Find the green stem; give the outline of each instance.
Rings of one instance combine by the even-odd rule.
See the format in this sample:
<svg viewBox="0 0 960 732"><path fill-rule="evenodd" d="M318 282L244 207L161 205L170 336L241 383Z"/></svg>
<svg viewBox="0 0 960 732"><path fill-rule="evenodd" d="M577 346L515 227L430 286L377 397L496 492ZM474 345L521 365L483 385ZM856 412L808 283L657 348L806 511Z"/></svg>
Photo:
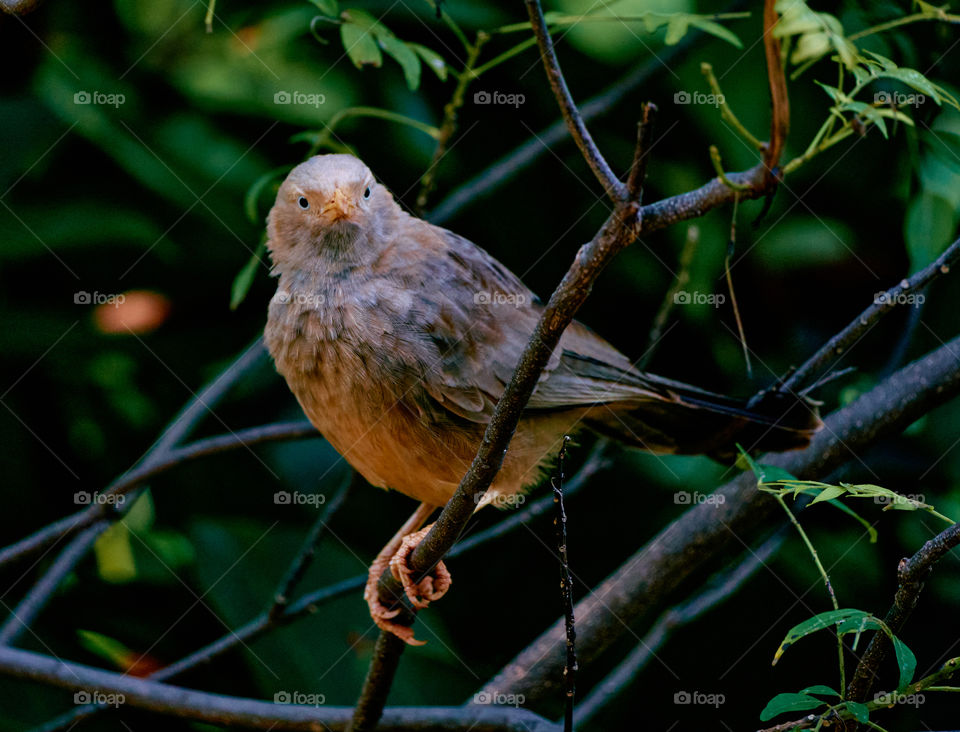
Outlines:
<svg viewBox="0 0 960 732"><path fill-rule="evenodd" d="M839 604L827 572L821 562L817 551L803 528L780 494L774 494L776 499L786 513L792 525L796 528L808 550L823 580L833 606L834 610L839 610ZM844 649L842 637L838 633L837 640L838 661L840 680L840 689L846 689L845 674Z"/></svg>
<svg viewBox="0 0 960 732"><path fill-rule="evenodd" d="M712 164L719 179L728 187L735 191L745 191L751 187L746 184L737 184L730 180L726 174L722 166L722 160L717 146L711 145L709 149Z"/></svg>
<svg viewBox="0 0 960 732"><path fill-rule="evenodd" d="M474 68L483 46L490 38L489 34L483 31L479 31L473 44L468 46L466 62L463 71L457 75L457 84L450 100L444 107L444 117L436 137L437 141L431 161L421 180L421 186L416 201L416 208L421 213L425 211L428 198L435 185L436 170L439 162L447 151L449 142L457 129L457 113L464 103L467 87L476 76Z"/></svg>
<svg viewBox="0 0 960 732"><path fill-rule="evenodd" d="M731 107L727 103L718 81L713 72L712 65L705 62L701 64L701 71L706 78L710 86L712 91L719 103L721 115L738 133L742 137L754 147L759 150L764 149L764 143L749 132L736 116Z"/></svg>
<svg viewBox="0 0 960 732"><path fill-rule="evenodd" d="M440 10L441 16L444 22L450 29L458 39L465 49L469 52L471 46L465 33L447 12L441 8ZM436 13L438 4L433 0L425 0Z"/></svg>
<svg viewBox="0 0 960 732"><path fill-rule="evenodd" d="M487 62L471 70L471 78L477 78L482 74L492 68L524 51L532 46L536 45L536 37L531 37L504 52Z"/></svg>
<svg viewBox="0 0 960 732"><path fill-rule="evenodd" d="M548 20L548 25L552 28L556 26L571 25L577 25L587 22L605 22L616 21L621 23L640 22L646 22L649 17L654 15L666 18L688 14L680 13L659 13L651 11L637 15L611 15L607 14L567 15L552 14ZM733 12L699 15L695 16L699 19L714 21L750 18L750 12ZM529 22L523 22L501 26L491 30L490 32L503 34L529 30L530 26Z"/></svg>
<svg viewBox="0 0 960 732"><path fill-rule="evenodd" d="M872 34L883 32L900 26L919 21L941 21L951 23L960 23L960 16L948 14L941 11L939 14L932 14L928 12L917 13L883 23L850 35L846 38L850 41L854 41Z"/></svg>

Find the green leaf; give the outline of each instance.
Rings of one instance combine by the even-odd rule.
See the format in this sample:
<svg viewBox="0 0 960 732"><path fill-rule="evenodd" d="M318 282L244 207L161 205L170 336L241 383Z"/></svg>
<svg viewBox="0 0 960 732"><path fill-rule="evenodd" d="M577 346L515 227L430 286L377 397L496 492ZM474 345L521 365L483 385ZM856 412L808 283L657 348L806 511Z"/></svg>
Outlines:
<svg viewBox="0 0 960 732"><path fill-rule="evenodd" d="M767 721L783 713L812 710L827 703L813 697L800 693L781 693L769 701L759 716L762 721Z"/></svg>
<svg viewBox="0 0 960 732"><path fill-rule="evenodd" d="M830 485L825 488L811 501L811 505L820 502L833 500L841 496L846 493L846 489L841 486Z"/></svg>
<svg viewBox="0 0 960 732"><path fill-rule="evenodd" d="M261 220L257 206L259 197L264 189L273 181L282 176L285 176L293 167L288 165L283 167L275 168L259 176L250 186L244 196L244 210L251 223L260 224Z"/></svg>
<svg viewBox="0 0 960 732"><path fill-rule="evenodd" d="M873 618L873 616L861 610L853 609L837 609L818 614L795 626L787 633L776 652L772 664L776 664L787 648L802 638L815 632L828 628L832 628L843 622L853 619L860 620Z"/></svg>
<svg viewBox="0 0 960 732"><path fill-rule="evenodd" d="M689 27L689 17L685 15L678 15L669 20L664 41L666 45L674 45L680 41L686 34Z"/></svg>
<svg viewBox="0 0 960 732"><path fill-rule="evenodd" d="M361 68L365 65L371 65L378 68L382 63L382 56L380 48L375 39L371 30L356 23L347 21L341 25L341 40L345 50L351 60L357 68Z"/></svg>
<svg viewBox="0 0 960 732"><path fill-rule="evenodd" d="M407 85L410 90L414 91L419 87L421 72L420 60L415 52L404 42L394 36L390 35L379 38L379 42L384 51L398 62L402 68Z"/></svg>
<svg viewBox="0 0 960 732"><path fill-rule="evenodd" d="M737 36L726 27L708 19L703 18L699 16L689 16L690 25L708 34L725 41L738 48L743 48L743 44Z"/></svg>
<svg viewBox="0 0 960 732"><path fill-rule="evenodd" d="M921 139L926 145L932 154L942 161L956 173L960 175L960 133L942 130L930 129L921 133Z"/></svg>
<svg viewBox="0 0 960 732"><path fill-rule="evenodd" d="M905 219L905 238L911 265L911 271L915 271L926 265L942 252L952 240L956 226L956 214L949 202L940 196L926 191L923 191L910 202Z"/></svg>
<svg viewBox="0 0 960 732"><path fill-rule="evenodd" d="M870 711L868 705L850 701L845 704L846 707L857 721L861 723L868 723Z"/></svg>
<svg viewBox="0 0 960 732"><path fill-rule="evenodd" d="M431 49L420 44L412 43L406 44L417 53L430 69L431 68L441 81L445 81L448 73L447 65L442 56Z"/></svg>
<svg viewBox="0 0 960 732"><path fill-rule="evenodd" d="M244 300L253 282L259 266L261 262L261 258L266 250L266 241L264 236L251 257L236 276L232 284L231 291L230 309L235 310Z"/></svg>
<svg viewBox="0 0 960 732"><path fill-rule="evenodd" d="M815 686L808 687L798 692L801 694L814 694L832 696L839 698L841 695L836 691L830 687L825 685L813 685Z"/></svg>
<svg viewBox="0 0 960 732"><path fill-rule="evenodd" d="M899 670L899 680L898 691L903 691L912 681L915 673L917 662L915 655L904 642L894 635L888 632L894 647L897 663Z"/></svg>
<svg viewBox="0 0 960 732"><path fill-rule="evenodd" d="M120 522L109 527L94 543L94 552L100 577L106 582L118 584L133 581L137 576L137 569L132 546L130 540L130 531L124 523Z"/></svg>
<svg viewBox="0 0 960 732"><path fill-rule="evenodd" d="M121 642L102 634L81 629L76 631L81 646L91 653L111 662L115 666L122 668L127 666L131 658L136 657L130 649Z"/></svg>
<svg viewBox="0 0 960 732"><path fill-rule="evenodd" d="M318 8L321 12L330 17L336 17L339 12L338 4L337 0L309 0L314 6Z"/></svg>

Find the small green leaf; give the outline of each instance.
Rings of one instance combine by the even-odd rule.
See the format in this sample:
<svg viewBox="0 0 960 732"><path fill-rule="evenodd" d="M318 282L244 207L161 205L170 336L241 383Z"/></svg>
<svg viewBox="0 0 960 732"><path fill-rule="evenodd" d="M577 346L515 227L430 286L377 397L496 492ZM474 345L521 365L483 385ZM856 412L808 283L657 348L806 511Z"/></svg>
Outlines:
<svg viewBox="0 0 960 732"><path fill-rule="evenodd" d="M915 655L903 641L891 633L889 633L894 648L899 671L899 680L898 691L903 691L912 681L915 673L917 662Z"/></svg>
<svg viewBox="0 0 960 732"><path fill-rule="evenodd" d="M800 693L781 693L769 701L759 716L762 721L767 721L783 713L805 711L815 709L827 703L813 697Z"/></svg>
<svg viewBox="0 0 960 732"><path fill-rule="evenodd" d="M850 701L845 704L846 707L857 721L861 723L867 723L869 720L869 716L870 712L869 707L865 704Z"/></svg>
<svg viewBox="0 0 960 732"><path fill-rule="evenodd" d="M448 71L446 63L442 56L431 49L420 44L412 43L406 44L417 53L430 69L431 68L441 81L446 81Z"/></svg>
<svg viewBox="0 0 960 732"><path fill-rule="evenodd" d="M865 618L873 618L870 614L858 609L839 609L825 612L814 616L790 629L781 643L775 654L773 662L775 665L787 648L802 638L815 632L828 628L834 627L843 622L853 619L861 620Z"/></svg>
<svg viewBox="0 0 960 732"><path fill-rule="evenodd" d="M678 43L686 34L689 27L690 20L689 16L683 15L679 15L670 19L665 37L665 44L669 46Z"/></svg>
<svg viewBox="0 0 960 732"><path fill-rule="evenodd" d="M266 250L266 241L264 237L251 257L248 261L236 276L232 284L231 291L230 309L235 311L243 301L249 291L261 262L261 258Z"/></svg>
<svg viewBox="0 0 960 732"><path fill-rule="evenodd" d="M691 25L704 32L729 43L737 48L743 48L743 44L737 36L726 27L715 22L699 16L690 16L689 20Z"/></svg>
<svg viewBox="0 0 960 732"><path fill-rule="evenodd" d="M846 489L840 486L830 485L825 488L811 501L811 505L820 502L833 500L841 496L846 493Z"/></svg>
<svg viewBox="0 0 960 732"><path fill-rule="evenodd" d="M309 0L311 3L327 16L332 17L336 17L339 12L338 4L337 0Z"/></svg>
<svg viewBox="0 0 960 732"><path fill-rule="evenodd" d="M380 37L379 42L384 51L398 62L402 68L408 88L413 91L419 87L421 72L420 60L415 52L404 42L394 36L388 36Z"/></svg>
<svg viewBox="0 0 960 732"><path fill-rule="evenodd" d="M351 60L357 68L361 68L365 65L371 65L378 68L382 63L382 54L380 48L375 39L371 30L356 23L347 21L341 25L341 40L345 50Z"/></svg>
<svg viewBox="0 0 960 732"><path fill-rule="evenodd" d="M84 630L77 630L78 638L81 646L91 653L110 662L117 667L125 667L134 655L130 649L119 641L96 632Z"/></svg>
<svg viewBox="0 0 960 732"><path fill-rule="evenodd" d="M860 523L868 533L870 543L876 543L878 539L878 532L867 520L862 517L853 509L841 501L837 500L830 500L830 504L852 517Z"/></svg>

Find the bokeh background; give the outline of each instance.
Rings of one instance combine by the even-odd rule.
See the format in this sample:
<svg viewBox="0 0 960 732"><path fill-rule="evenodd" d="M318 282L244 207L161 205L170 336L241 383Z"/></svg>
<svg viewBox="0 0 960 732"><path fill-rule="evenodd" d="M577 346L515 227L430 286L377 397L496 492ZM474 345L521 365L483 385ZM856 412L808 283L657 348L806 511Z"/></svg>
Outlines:
<svg viewBox="0 0 960 732"><path fill-rule="evenodd" d="M274 286L266 264L253 264L249 293L231 310L233 283L257 249L273 190L263 176L303 159L313 132L349 106L380 107L436 126L455 83L426 71L413 92L395 61L360 71L344 58L336 27L310 24L319 10L308 2L221 0L209 35L202 1L82 3L51 0L23 19L0 14L0 320L0 540L4 545L76 509L74 493L100 489L135 464L180 406L259 335ZM913 111L918 126L893 125L889 141L875 131L839 145L791 175L760 222L761 201L739 206L733 276L755 367L747 376L729 304L676 306L648 368L720 392L749 395L801 360L888 287L931 259L954 235L960 211L960 159L949 159L960 115L929 101ZM155 479L130 521L101 539L21 642L23 647L106 668L124 667L126 648L151 668L172 662L261 612L316 514L316 507L274 504L278 489L332 495L347 470L321 438L207 458ZM626 693L589 727L669 729L756 729L760 710L773 694L836 681L835 656L828 637L805 639L771 671L770 660L786 629L830 605L803 545L792 535L770 565L720 608L676 634ZM460 704L560 613L550 520L543 519L450 564L456 580L452 593L424 617L428 646L405 653L392 704ZM752 17L726 22L744 48L704 35L590 127L617 171L628 167L639 109L649 99L660 107L645 201L695 188L713 175L707 147L719 145L728 171L749 167L756 159L707 105L674 104L677 91L709 92L699 64L710 61L744 125L764 138L769 109L757 3L742 3ZM609 209L572 143L566 139L498 189L458 209L446 225L485 247L545 297ZM703 458L659 458L614 451L611 465L570 501L570 550L579 598L682 510L676 491L710 492L727 470ZM181 680L185 686L268 699L283 689L323 694L330 705L354 702L376 637L358 592ZM528 49L471 85L428 209L490 162L540 133L559 116L534 51ZM848 517L820 505L802 516L844 606L884 613L893 595L896 563L942 528L932 516L857 506L880 532L876 545ZM580 316L634 359L646 352L650 326L674 277L687 230L685 225L646 238L616 259ZM923 496L945 514L960 518L958 404L948 404L861 456L844 477ZM859 370L819 392L827 411L851 399L895 368L956 335L960 288L946 277L929 291L925 306L890 315L842 360ZM414 505L409 499L360 486L337 516L302 587L308 590L362 571ZM584 100L666 49L663 36L594 22L563 35L558 50L575 97ZM421 131L380 119L358 118L338 124L334 140L355 150L406 206L412 207L435 142ZM960 591L956 554L936 572L904 637L926 673L957 652ZM268 364L245 379L203 424L198 436L301 416L295 401ZM948 86L960 69L957 28L927 22L873 38L867 46ZM463 51L427 3L358 2L403 39L424 44L458 67ZM73 706L71 693L0 678L0 730L23 730ZM721 294L732 210L723 208L697 221L699 240L686 291ZM813 80L835 83L835 66L824 61L790 84L793 117L787 158L802 152L827 113L828 98ZM467 33L525 20L523 5L448 0L447 9ZM941 728L956 722L955 701L929 696L925 705L891 711L888 729ZM820 3L852 31L909 12L907 2ZM78 729L203 729L125 709ZM0 600L10 609L54 555L4 573ZM722 10L720 2L617 2L617 12ZM633 637L581 673L584 692L637 642ZM673 704L682 690L725 695L721 708ZM474 104L476 91L524 95L520 106ZM324 104L275 104L281 91L324 95ZM484 51L488 60L524 37L495 35ZM123 104L75 102L83 93L123 94ZM584 13L589 3L565 0L551 8ZM582 461L592 441L585 436L570 460ZM481 528L502 518L492 510L474 521ZM716 557L715 570L738 558Z"/></svg>

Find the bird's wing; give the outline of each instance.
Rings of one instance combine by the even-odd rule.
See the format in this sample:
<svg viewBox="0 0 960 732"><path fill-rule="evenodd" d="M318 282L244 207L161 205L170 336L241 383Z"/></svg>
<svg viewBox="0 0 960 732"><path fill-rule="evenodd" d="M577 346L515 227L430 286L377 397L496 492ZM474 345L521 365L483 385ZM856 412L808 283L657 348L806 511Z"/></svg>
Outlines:
<svg viewBox="0 0 960 732"><path fill-rule="evenodd" d="M423 350L421 380L427 393L444 409L470 421L484 423L490 420L495 404L502 394L544 309L534 294L513 273L476 245L454 233L431 226L416 237L421 247L429 240L430 256L407 269L406 279L416 276L420 281L410 281L407 288L424 293L407 322L418 323ZM567 330L542 375L527 407L532 410L553 410L626 399L664 399L665 395L648 385L622 354L582 324L574 322Z"/></svg>

